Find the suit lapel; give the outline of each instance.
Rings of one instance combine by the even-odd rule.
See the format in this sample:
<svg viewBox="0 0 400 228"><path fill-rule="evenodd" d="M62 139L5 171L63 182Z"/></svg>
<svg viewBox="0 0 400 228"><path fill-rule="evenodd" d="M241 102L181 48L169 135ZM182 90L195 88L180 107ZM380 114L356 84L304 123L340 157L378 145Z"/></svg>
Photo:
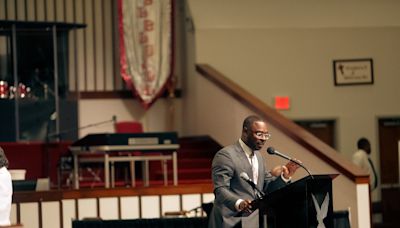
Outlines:
<svg viewBox="0 0 400 228"><path fill-rule="evenodd" d="M236 145L237 150L236 150L238 158L241 159L239 160L244 162L240 162L240 164L245 172L246 172L251 179L253 179L253 174L251 165L246 155L239 142L237 142ZM240 176L240 173L239 174Z"/></svg>

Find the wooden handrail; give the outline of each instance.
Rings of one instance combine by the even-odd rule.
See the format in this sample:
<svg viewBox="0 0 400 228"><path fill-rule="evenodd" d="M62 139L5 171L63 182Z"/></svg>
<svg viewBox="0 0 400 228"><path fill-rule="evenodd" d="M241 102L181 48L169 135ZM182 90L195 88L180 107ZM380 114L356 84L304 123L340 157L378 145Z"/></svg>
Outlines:
<svg viewBox="0 0 400 228"><path fill-rule="evenodd" d="M244 89L234 82L223 75L223 74L207 64L197 64L196 67L197 72L226 92L236 99L245 106L257 113L283 132L286 135L304 147L318 157L329 164L350 179L357 183L369 183L369 177L367 173L347 160L332 148L304 129L285 117L281 114L267 105L261 100Z"/></svg>

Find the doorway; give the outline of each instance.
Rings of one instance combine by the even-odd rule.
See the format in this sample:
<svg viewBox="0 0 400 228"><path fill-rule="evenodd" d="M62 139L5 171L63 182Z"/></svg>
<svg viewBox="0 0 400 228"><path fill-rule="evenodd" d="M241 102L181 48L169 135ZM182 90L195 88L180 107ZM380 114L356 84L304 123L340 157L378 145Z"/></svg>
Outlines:
<svg viewBox="0 0 400 228"><path fill-rule="evenodd" d="M335 137L336 121L334 120L295 120L294 122L299 125L324 142L333 148L336 148Z"/></svg>
<svg viewBox="0 0 400 228"><path fill-rule="evenodd" d="M400 180L399 182L400 174L399 166L400 140L400 117L396 117L394 118L379 118L378 121L379 148L380 160L381 187L382 209L382 219L385 224L395 224L400 221L399 217L400 211Z"/></svg>

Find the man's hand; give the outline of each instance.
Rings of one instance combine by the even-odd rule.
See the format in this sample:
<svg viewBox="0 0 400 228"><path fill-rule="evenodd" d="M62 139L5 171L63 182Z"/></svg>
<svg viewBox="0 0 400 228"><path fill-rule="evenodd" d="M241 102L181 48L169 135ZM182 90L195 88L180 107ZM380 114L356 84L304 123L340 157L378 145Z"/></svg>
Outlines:
<svg viewBox="0 0 400 228"><path fill-rule="evenodd" d="M252 207L251 205L251 201L247 199L245 200L244 200L240 203L238 207L239 211L244 211L251 212Z"/></svg>
<svg viewBox="0 0 400 228"><path fill-rule="evenodd" d="M288 179L293 176L296 171L300 166L294 162L292 161L288 162L285 166L282 166L282 170L284 178ZM298 160L295 160L300 163L302 163Z"/></svg>
<svg viewBox="0 0 400 228"><path fill-rule="evenodd" d="M280 176L283 170L283 169L282 165L274 167L271 171L270 170L271 175L276 177Z"/></svg>

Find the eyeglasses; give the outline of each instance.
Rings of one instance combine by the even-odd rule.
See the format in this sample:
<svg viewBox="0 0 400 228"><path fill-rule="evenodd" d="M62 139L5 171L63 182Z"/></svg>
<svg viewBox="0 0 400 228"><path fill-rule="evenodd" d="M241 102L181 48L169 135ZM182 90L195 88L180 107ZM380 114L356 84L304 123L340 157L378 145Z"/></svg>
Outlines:
<svg viewBox="0 0 400 228"><path fill-rule="evenodd" d="M258 132L254 132L255 135L259 138L266 138L264 139L269 140L271 138L271 134L270 133Z"/></svg>

